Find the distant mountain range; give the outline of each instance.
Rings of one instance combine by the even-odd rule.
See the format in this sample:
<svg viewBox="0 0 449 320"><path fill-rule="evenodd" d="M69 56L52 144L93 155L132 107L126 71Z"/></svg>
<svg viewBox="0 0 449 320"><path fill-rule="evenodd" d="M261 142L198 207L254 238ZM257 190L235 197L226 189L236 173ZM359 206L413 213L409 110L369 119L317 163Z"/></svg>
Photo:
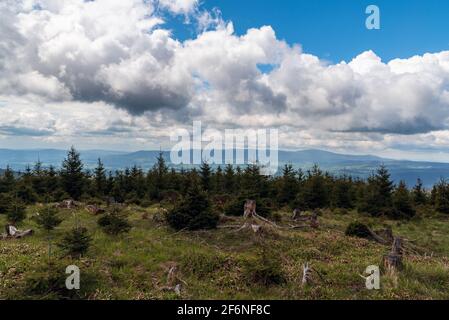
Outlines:
<svg viewBox="0 0 449 320"><path fill-rule="evenodd" d="M449 178L449 163L418 162L414 161L393 160L367 155L347 155L318 150L304 150L302 151L279 151L279 163L280 167L288 163L292 164L295 168L301 168L306 170L317 163L322 169L335 174L345 174L365 178L375 171L379 165L384 164L389 168L393 181L405 180L409 186L413 186L419 177L428 188L442 178ZM80 151L82 159L87 169L91 169L96 166L98 158L102 160L108 170L116 170L136 165L146 170L153 166L159 151L146 151L128 152L97 150ZM31 166L39 159L45 167L52 165L56 167L60 166L67 153L67 150L48 149L22 150L0 149L0 168L5 168L8 164L14 171L23 171L27 165ZM170 157L169 152L163 152L168 165Z"/></svg>

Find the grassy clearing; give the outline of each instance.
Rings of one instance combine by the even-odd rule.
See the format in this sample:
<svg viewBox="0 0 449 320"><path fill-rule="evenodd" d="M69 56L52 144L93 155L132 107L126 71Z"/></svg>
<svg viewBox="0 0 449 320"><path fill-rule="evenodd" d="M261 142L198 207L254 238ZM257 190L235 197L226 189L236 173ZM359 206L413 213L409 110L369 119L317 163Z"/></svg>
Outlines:
<svg viewBox="0 0 449 320"><path fill-rule="evenodd" d="M247 233L239 233L224 229L200 232L174 232L166 226L153 221L152 217L158 210L158 206L147 208L131 207L126 210L133 228L130 233L115 237L104 234L97 225L97 218L82 210L75 213L62 210L63 222L52 235L52 256L47 255L49 246L46 233L38 228L30 219L20 227L36 229L34 236L20 240L0 241L0 299L51 299L56 297L53 292L37 295L29 292L29 279L39 276L50 260L58 265L60 274L65 277L62 266L74 264L80 267L83 276L90 279L82 294L71 298L104 299L444 299L449 299L449 218L432 214L421 218L422 214L408 222L399 222L364 216L357 213L336 214L326 209L320 218L321 227L317 230L282 230L260 237ZM383 255L389 251L388 247L361 239L346 237L344 231L347 225L357 219L376 228L391 226L394 233L415 241L429 254L417 256L405 256L405 270L395 275L382 274L380 291L370 291L365 288L365 282L360 276L369 265L381 265ZM84 258L72 260L60 257L60 253L54 243L62 237L63 233L73 227L77 222L88 228L93 238L93 244ZM307 287L301 287L302 265L307 261L322 274L324 281L317 277L314 284ZM171 266L177 266L177 276L182 284L181 295L177 296L173 290L165 290L168 272ZM290 213L279 211L280 220L288 221ZM4 217L0 215L0 225L5 225ZM34 212L35 208L30 206L28 213Z"/></svg>

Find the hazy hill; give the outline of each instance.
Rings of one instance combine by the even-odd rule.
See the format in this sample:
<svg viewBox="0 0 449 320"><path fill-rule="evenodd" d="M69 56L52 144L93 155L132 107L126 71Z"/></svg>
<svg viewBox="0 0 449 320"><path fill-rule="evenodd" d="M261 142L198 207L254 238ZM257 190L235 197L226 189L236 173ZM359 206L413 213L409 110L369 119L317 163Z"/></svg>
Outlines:
<svg viewBox="0 0 449 320"><path fill-rule="evenodd" d="M420 162L391 160L369 155L347 155L318 150L304 150L300 151L279 151L279 158L280 167L289 162L296 168L302 168L306 170L316 163L322 168L336 174L346 174L361 177L367 177L382 163L388 167L395 181L404 180L410 185L414 184L417 178L421 178L426 186L431 186L441 178L449 178L449 163ZM94 168L99 157L110 171L136 165L146 170L152 167L159 151L148 151L126 152L103 150L88 150L80 152L87 169ZM27 165L32 165L39 159L46 166L53 165L59 167L66 154L67 150L48 149L22 150L0 149L0 168L4 168L9 164L15 171L23 171ZM169 152L164 152L164 157L169 161L170 157Z"/></svg>

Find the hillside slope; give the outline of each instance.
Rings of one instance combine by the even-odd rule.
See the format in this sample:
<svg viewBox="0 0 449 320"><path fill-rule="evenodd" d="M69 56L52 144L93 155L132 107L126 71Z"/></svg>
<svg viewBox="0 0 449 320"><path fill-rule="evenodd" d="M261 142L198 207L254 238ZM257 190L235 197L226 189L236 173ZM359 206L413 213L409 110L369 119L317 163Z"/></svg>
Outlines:
<svg viewBox="0 0 449 320"><path fill-rule="evenodd" d="M159 206L147 209L132 207L127 209L133 228L129 234L116 237L105 235L96 224L97 219L83 210L78 213L78 218L66 211L63 223L53 235L51 260L56 264L61 282L54 287L63 286L65 266L71 263L80 266L82 273L82 289L75 298L92 299L362 299L449 299L449 221L447 217L435 216L403 223L365 217L352 212L342 215L329 211L322 211L319 229L279 230L259 236L249 233L226 229L198 232L174 232L162 223L154 222L153 217L159 210ZM39 291L39 284L49 284L43 274L48 265L48 242L46 233L37 228L37 234L27 239L2 242L0 258L0 298L21 299L25 298L42 299L61 298L61 292ZM407 254L405 258L405 270L395 274L382 273L380 291L366 289L364 280L360 277L369 265L381 265L382 258L391 248L370 241L344 236L345 227L355 219L371 224L373 228L390 226L395 234L415 240L427 254ZM75 224L76 218L82 226L87 227L93 238L93 243L87 255L80 259L61 259L55 243L60 240L64 232ZM314 275L311 285L301 286L302 267L307 261L321 276ZM282 225L288 225L289 212L279 212ZM179 296L168 286L174 284L181 284ZM175 280L168 279L169 270L175 267ZM223 225L241 224L240 217ZM22 227L37 227L29 220ZM0 225L4 224L4 218L0 215Z"/></svg>

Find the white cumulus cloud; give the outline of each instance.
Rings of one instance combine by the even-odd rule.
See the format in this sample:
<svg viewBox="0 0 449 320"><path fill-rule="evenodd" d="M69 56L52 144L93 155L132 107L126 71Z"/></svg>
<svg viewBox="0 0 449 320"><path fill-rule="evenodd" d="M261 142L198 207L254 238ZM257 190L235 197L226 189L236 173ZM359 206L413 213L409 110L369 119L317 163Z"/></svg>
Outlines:
<svg viewBox="0 0 449 320"><path fill-rule="evenodd" d="M379 150L404 147L399 140L420 149L420 143L437 148L447 147L449 124L449 50L385 62L372 51L362 52L350 61L330 63L303 51L300 45L288 43L278 38L274 29L269 26L250 29L240 35L235 34L232 22L223 21L218 10L211 12L201 10L199 0L97 0L93 1L73 0L4 0L0 5L0 83L0 106L4 112L0 120L0 135L30 135L54 137L75 137L82 131L91 134L136 138L136 132L151 132L154 137L162 137L177 125L183 126L200 119L208 127L278 127L281 131L281 145L292 147L325 147L335 149ZM183 41L176 39L166 27L158 8L177 14L195 17L200 31L196 36ZM67 122L64 117L78 119ZM127 118L124 124L117 118Z"/></svg>

